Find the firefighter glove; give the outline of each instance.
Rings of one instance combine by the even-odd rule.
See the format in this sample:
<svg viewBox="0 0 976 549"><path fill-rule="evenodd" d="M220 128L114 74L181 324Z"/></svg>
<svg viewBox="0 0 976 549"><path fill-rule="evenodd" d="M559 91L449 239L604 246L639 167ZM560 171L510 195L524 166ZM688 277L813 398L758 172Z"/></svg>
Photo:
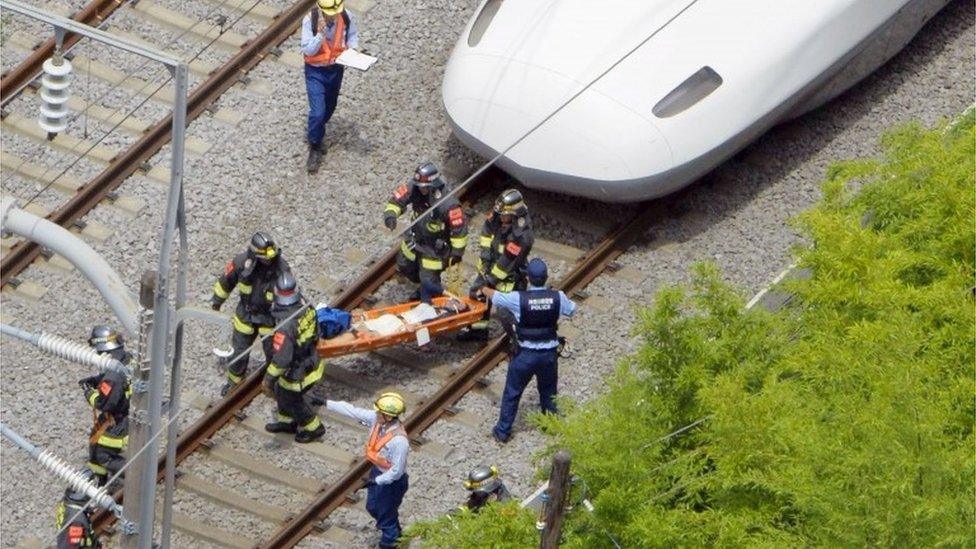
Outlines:
<svg viewBox="0 0 976 549"><path fill-rule="evenodd" d="M78 381L80 386L94 388L98 383L98 376L89 376Z"/></svg>
<svg viewBox="0 0 976 549"><path fill-rule="evenodd" d="M387 229L391 231L395 231L397 224L397 219L393 214L388 212L384 217L384 223Z"/></svg>
<svg viewBox="0 0 976 549"><path fill-rule="evenodd" d="M277 382L277 378L269 375L265 375L262 385L262 393L266 396L270 398L274 398L274 387Z"/></svg>

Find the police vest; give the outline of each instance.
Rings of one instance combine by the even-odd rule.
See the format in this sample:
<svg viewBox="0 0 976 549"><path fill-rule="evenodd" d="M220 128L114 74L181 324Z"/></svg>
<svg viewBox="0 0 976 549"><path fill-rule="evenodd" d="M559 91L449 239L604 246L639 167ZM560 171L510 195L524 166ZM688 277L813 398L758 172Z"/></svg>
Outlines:
<svg viewBox="0 0 976 549"><path fill-rule="evenodd" d="M547 289L538 289L519 292L520 302L520 319L516 327L517 336L520 342L542 342L557 340L557 325L560 314L560 295L558 291Z"/></svg>

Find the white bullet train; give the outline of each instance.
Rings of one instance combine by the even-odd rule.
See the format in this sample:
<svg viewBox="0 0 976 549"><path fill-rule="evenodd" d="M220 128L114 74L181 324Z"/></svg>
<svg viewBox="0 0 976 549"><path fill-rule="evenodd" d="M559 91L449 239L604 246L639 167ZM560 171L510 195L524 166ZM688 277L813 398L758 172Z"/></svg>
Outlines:
<svg viewBox="0 0 976 549"><path fill-rule="evenodd" d="M602 73L607 73L500 159L499 166L529 187L612 202L629 202L659 197L682 188L724 161L777 123L801 115L843 92L896 54L949 0L484 0L464 30L448 62L443 82L443 104L457 137L476 152L488 159L503 151Z"/></svg>

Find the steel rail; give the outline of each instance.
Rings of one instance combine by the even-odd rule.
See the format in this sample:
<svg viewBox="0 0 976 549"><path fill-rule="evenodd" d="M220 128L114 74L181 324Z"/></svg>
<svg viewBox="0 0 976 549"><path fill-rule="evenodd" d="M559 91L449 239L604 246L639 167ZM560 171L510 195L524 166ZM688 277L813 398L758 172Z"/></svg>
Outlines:
<svg viewBox="0 0 976 549"><path fill-rule="evenodd" d="M493 340L461 369L452 374L448 381L432 396L420 402L416 411L406 418L403 425L411 438L421 434L469 391L505 357L508 347L507 336L503 335ZM641 205L630 219L613 229L596 247L589 251L555 287L569 294L581 290L610 266L644 231L655 218L661 209L656 202L648 202ZM319 522L351 498L353 493L364 486L364 479L372 464L361 457L343 476L320 495L302 512L292 517L260 547L272 549L293 547L314 530Z"/></svg>
<svg viewBox="0 0 976 549"><path fill-rule="evenodd" d="M314 0L300 0L287 9L280 13L262 33L246 43L238 53L202 83L196 86L188 99L186 120L188 124L199 116L225 91L237 83L239 78L261 61L271 49L283 41L297 29L303 16L312 4ZM47 216L49 220L62 226L69 227L90 211L127 178L137 171L142 164L158 152L171 138L172 112L150 129L135 143L115 158L105 169L89 182L67 203ZM42 251L36 243L22 240L12 248L0 263L0 288L9 283L10 279L25 269Z"/></svg>
<svg viewBox="0 0 976 549"><path fill-rule="evenodd" d="M0 105L5 106L31 81L41 72L43 63L54 54L56 46L56 38L50 38L37 47L25 60L0 77ZM103 21L123 5L123 0L93 0L70 18L76 21L97 28ZM63 38L61 50L66 52L82 38L78 34L67 32Z"/></svg>
<svg viewBox="0 0 976 549"><path fill-rule="evenodd" d="M228 423L235 419L240 411L260 394L265 369L259 368L242 381L241 385L211 407L178 437L175 458L177 465L200 448L205 442ZM348 310L360 305L385 282L396 273L396 256L400 246L394 246L369 266L367 271L341 290L340 294L330 302L331 306ZM473 203L489 190L491 182L499 177L500 172L494 169L486 172L463 190L459 198L467 204ZM93 516L93 523L97 532L103 533L117 518L110 513L100 511ZM157 482L163 481L166 465L166 455L161 455L158 461ZM117 490L113 495L116 502L123 503L122 490Z"/></svg>

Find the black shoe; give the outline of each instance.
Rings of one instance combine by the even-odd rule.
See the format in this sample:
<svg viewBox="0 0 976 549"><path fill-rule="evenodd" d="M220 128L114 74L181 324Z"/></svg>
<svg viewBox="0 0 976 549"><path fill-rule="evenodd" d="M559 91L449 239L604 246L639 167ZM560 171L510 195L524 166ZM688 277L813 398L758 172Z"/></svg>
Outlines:
<svg viewBox="0 0 976 549"><path fill-rule="evenodd" d="M229 381L225 383L220 392L221 396L226 396L228 392L232 391L231 390L237 386L238 385L230 381Z"/></svg>
<svg viewBox="0 0 976 549"><path fill-rule="evenodd" d="M492 436L494 440L502 444L506 444L511 439L511 435L510 435L503 437L499 434L493 428L492 432Z"/></svg>
<svg viewBox="0 0 976 549"><path fill-rule="evenodd" d="M324 406L326 403L326 399L318 396L308 396L307 402L310 407L314 408Z"/></svg>
<svg viewBox="0 0 976 549"><path fill-rule="evenodd" d="M265 431L272 433L297 433L297 427L294 422L272 422L265 425Z"/></svg>
<svg viewBox="0 0 976 549"><path fill-rule="evenodd" d="M489 340L489 332L487 328L475 328L467 327L460 330L456 336L456 340L460 342L484 342Z"/></svg>
<svg viewBox="0 0 976 549"><path fill-rule="evenodd" d="M322 159L326 151L324 144L317 146L309 146L309 153L306 167L309 174L313 174L317 172L321 165Z"/></svg>
<svg viewBox="0 0 976 549"><path fill-rule="evenodd" d="M297 433L294 440L298 443L309 443L321 439L325 433L325 429L324 425L319 425L319 427L312 431L302 430Z"/></svg>

